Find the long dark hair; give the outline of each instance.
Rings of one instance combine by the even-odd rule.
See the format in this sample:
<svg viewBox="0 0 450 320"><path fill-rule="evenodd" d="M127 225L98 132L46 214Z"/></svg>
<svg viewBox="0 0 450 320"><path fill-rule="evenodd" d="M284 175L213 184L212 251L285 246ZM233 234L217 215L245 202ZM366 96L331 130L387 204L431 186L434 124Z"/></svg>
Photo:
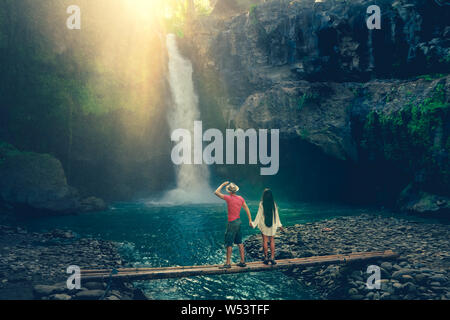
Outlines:
<svg viewBox="0 0 450 320"><path fill-rule="evenodd" d="M270 189L265 189L263 193L262 199L262 203L263 207L265 224L268 228L272 227L276 219L275 212L275 204L272 192Z"/></svg>

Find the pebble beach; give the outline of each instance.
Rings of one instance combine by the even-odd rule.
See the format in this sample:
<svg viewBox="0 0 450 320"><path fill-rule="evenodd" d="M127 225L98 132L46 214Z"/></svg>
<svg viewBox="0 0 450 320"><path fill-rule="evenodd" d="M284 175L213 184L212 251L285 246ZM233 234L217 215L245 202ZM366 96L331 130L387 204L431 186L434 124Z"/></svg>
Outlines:
<svg viewBox="0 0 450 320"><path fill-rule="evenodd" d="M399 254L399 258L389 261L385 260L357 263L316 267L295 268L285 272L290 276L294 277L314 291L320 299L392 300L417 299L446 300L450 299L449 269L450 265L450 226L441 224L419 223L393 217L374 216L364 214L359 216L343 217L316 222L297 225L285 228L285 233L279 232L275 239L277 248L276 259L280 259L374 251L392 250ZM263 255L260 234L249 238L245 244L247 253L254 259L261 259ZM366 269L370 265L379 266L381 271L381 290L368 289L366 283L369 276Z"/></svg>

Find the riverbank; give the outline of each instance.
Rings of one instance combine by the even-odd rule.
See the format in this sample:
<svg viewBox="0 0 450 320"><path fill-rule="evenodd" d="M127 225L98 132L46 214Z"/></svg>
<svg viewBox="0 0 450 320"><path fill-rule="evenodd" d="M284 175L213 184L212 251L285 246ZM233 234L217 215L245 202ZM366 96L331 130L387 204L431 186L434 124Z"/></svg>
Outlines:
<svg viewBox="0 0 450 320"><path fill-rule="evenodd" d="M285 273L316 291L320 299L393 299L421 299L446 300L450 299L450 285L448 272L450 268L450 229L449 225L420 223L392 217L375 216L363 214L359 216L343 217L288 227L285 233L280 233L276 238L277 251L276 258L280 259L359 252L386 250L390 249L400 254L398 259L391 261L373 261L369 263L358 263L346 265L333 265L321 267L296 268ZM366 272L368 265L376 265L381 267L381 290L370 290L366 288L366 281L369 276ZM256 235L250 237L245 243L247 253L254 259L260 259L262 255L261 237Z"/></svg>
<svg viewBox="0 0 450 320"><path fill-rule="evenodd" d="M116 268L125 266L126 264L118 253L118 245L112 242L96 239L80 238L74 233L69 231L57 230L47 233L30 232L20 227L0 226L0 300L8 299L69 300L97 300L103 297L107 300L121 300L142 299L146 298L142 291L134 288L131 284L119 283L113 283L110 290L105 294L107 283L82 283L82 290L67 290L66 281L69 275L65 272L69 265L76 265L82 268Z"/></svg>

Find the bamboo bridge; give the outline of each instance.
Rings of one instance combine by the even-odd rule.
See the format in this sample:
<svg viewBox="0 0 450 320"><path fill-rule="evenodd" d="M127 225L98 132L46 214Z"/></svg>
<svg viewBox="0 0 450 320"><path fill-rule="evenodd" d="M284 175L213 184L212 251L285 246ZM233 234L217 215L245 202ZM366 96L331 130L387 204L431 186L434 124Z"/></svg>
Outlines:
<svg viewBox="0 0 450 320"><path fill-rule="evenodd" d="M277 270L284 270L296 267L301 267L336 264L343 264L351 262L385 259L395 259L399 255L390 250L384 251L332 255L278 260L276 265L266 265L261 261L249 262L246 267L239 267L234 265L229 269L221 269L221 265L178 266L174 267L144 268L103 269L93 270L81 270L81 277L83 281L97 280L119 279L125 281L152 280L160 279L177 278L211 275L259 272Z"/></svg>

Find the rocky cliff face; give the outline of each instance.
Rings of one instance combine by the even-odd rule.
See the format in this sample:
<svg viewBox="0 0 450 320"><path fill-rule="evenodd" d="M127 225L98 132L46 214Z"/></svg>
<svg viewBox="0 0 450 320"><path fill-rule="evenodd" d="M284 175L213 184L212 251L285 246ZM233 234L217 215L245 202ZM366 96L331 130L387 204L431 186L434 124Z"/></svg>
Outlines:
<svg viewBox="0 0 450 320"><path fill-rule="evenodd" d="M449 146L448 110L450 55L449 6L441 6L431 1L378 1L382 14L380 30L368 30L366 23L368 7L374 3L365 0L347 1L324 0L321 4L311 0L295 1L277 1L266 2L229 17L214 15L194 20L188 29L183 47L195 64L203 114L217 126L219 119L207 116L217 112L225 126L245 128L280 128L283 140L290 142L291 149L299 141L312 145L338 164L349 176L345 187L360 189L361 184L369 185L374 181L363 181L374 178L364 172L373 168L373 144L369 141L372 135L370 118L375 115L386 123L397 120L396 114L403 118L406 141L414 140L417 133L425 139L422 146L430 155L429 162L438 162L437 167L427 171L441 171L440 187L433 191L444 193L448 183L443 161L448 160ZM386 193L397 193L410 181L417 181L416 173L426 165L412 160L416 164L393 177L395 188ZM391 169L384 171L390 175L404 162L386 156L375 161ZM399 152L410 153L410 158L420 158L424 153L409 145ZM381 153L385 153L384 146L394 144L383 132L379 138ZM429 173L421 182L426 189L436 177ZM376 187L368 187L366 192L376 192L376 188L383 188L384 182ZM410 128L428 126L422 132ZM440 149L438 158L431 148ZM393 133L393 140L398 140L399 133ZM429 119L425 124L416 119Z"/></svg>

